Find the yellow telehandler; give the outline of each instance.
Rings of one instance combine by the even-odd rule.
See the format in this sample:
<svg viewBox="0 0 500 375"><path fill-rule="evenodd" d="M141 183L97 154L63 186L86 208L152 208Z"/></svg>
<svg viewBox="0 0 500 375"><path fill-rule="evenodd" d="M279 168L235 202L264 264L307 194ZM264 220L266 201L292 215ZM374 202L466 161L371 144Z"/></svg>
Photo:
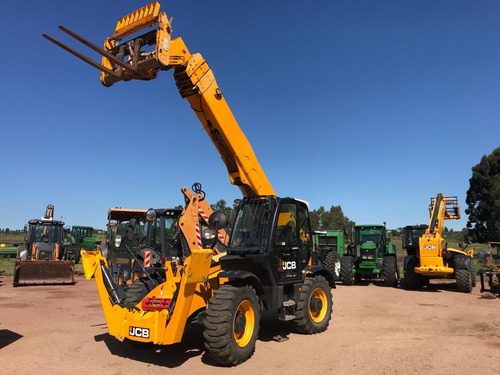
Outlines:
<svg viewBox="0 0 500 375"><path fill-rule="evenodd" d="M204 339L207 353L221 365L234 366L246 360L253 354L258 333L261 311L275 312L281 320L291 321L298 332L309 334L321 332L327 329L332 314L332 298L329 283L334 284L333 275L317 263L317 255L314 250L307 202L298 199L277 197L258 161L250 144L236 121L208 64L200 54L191 54L181 38L171 39L172 27L166 13L160 11L160 5L156 1L125 16L118 21L113 35L105 39L104 48L99 47L64 27L58 28L102 55L102 64L98 63L44 33L44 37L101 71L100 81L108 87L120 81L155 79L160 71L173 70L175 82L181 96L187 99L219 153L228 171L231 183L239 187L243 197L238 203L226 254L213 266L213 249L205 249L193 238L185 238L190 250L184 259L169 259L163 264L164 280L157 285L151 276L152 290L134 306L124 303L127 299L126 290L110 282L107 261L99 252L85 252L82 257L86 278L95 278L110 334L120 339L166 345L180 342L187 322L195 320L204 323ZM217 231L225 227L227 219L223 213L216 212L209 216L209 226ZM183 226L182 217L178 225Z"/></svg>
<svg viewBox="0 0 500 375"><path fill-rule="evenodd" d="M474 250L472 249L466 252L461 249L457 249L448 247L442 235L444 227L444 220L460 219L460 206L456 196L451 196L447 197L439 192L436 197L432 198L429 207L430 221L424 233L420 238L418 242L418 252L407 255L404 260L404 284L406 289L419 289L429 284L430 278L449 277L456 278L457 288L460 292L470 293L476 284L474 271L473 260Z"/></svg>

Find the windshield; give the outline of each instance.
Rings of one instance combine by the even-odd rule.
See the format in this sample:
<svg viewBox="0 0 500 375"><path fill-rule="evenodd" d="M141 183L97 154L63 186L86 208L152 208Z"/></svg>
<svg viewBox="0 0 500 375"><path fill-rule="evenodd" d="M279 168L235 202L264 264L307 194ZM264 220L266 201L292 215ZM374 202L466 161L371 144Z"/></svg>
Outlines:
<svg viewBox="0 0 500 375"><path fill-rule="evenodd" d="M175 243L178 238L179 231L176 225L177 218L171 217L166 217L166 218L159 216L154 221L150 222L146 222L144 226L144 230L146 234L145 246L152 248L157 251L161 253L161 223L163 219L165 223L165 242L168 249L169 245Z"/></svg>
<svg viewBox="0 0 500 375"><path fill-rule="evenodd" d="M406 245L412 246L413 245L418 245L419 241L419 238L425 233L426 229L427 228L413 228L411 229L406 229L405 237L406 241Z"/></svg>
<svg viewBox="0 0 500 375"><path fill-rule="evenodd" d="M73 227L72 230L72 235L76 237L92 237L92 228L83 228Z"/></svg>
<svg viewBox="0 0 500 375"><path fill-rule="evenodd" d="M270 213L268 207L267 200L260 199L256 200L245 200L240 204L231 234L230 250L249 250L253 252L265 250L268 244L270 223Z"/></svg>
<svg viewBox="0 0 500 375"><path fill-rule="evenodd" d="M356 228L356 245L361 245L368 242L372 242L377 245L378 245L381 239L381 233L380 229L360 229Z"/></svg>
<svg viewBox="0 0 500 375"><path fill-rule="evenodd" d="M40 242L57 243L61 242L61 233L62 227L58 225L54 225L49 223L47 224L38 224L31 226L30 231L30 238L31 242Z"/></svg>

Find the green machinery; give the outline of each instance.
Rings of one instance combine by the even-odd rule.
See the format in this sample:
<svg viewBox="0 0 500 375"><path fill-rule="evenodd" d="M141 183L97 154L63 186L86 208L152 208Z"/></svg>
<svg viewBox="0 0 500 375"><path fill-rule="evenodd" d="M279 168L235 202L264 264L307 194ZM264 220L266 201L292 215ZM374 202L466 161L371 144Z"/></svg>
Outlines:
<svg viewBox="0 0 500 375"><path fill-rule="evenodd" d="M97 238L93 237L93 227L85 226L73 226L70 230L66 228L66 237L64 243L64 248L63 255L64 259L74 260L75 264L78 264L81 256L80 253L81 250L89 251L94 250L98 250L101 244L101 240Z"/></svg>
<svg viewBox="0 0 500 375"><path fill-rule="evenodd" d="M361 281L362 278L370 280L373 278L382 278L385 286L397 286L399 281L399 273L397 265L396 250L396 246L390 243L390 239L384 223L384 225L358 225L354 227L353 236L353 242L348 245L345 253L341 260L340 278L344 285L352 285L356 281Z"/></svg>
<svg viewBox="0 0 500 375"><path fill-rule="evenodd" d="M333 275L334 275L335 281L340 281L341 260L344 250L344 231L340 230L319 230L314 232L313 239L320 263Z"/></svg>

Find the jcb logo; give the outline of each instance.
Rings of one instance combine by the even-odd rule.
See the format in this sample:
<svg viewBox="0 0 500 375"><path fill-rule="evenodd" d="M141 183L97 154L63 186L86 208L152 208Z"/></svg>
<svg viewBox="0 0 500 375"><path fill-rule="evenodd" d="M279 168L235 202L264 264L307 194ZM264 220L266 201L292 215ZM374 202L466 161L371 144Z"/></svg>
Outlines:
<svg viewBox="0 0 500 375"><path fill-rule="evenodd" d="M284 270L291 270L296 269L296 262L294 261L284 261L282 264L283 271Z"/></svg>
<svg viewBox="0 0 500 375"><path fill-rule="evenodd" d="M145 328L131 327L129 327L129 336L139 337L144 338L149 338L149 329Z"/></svg>
<svg viewBox="0 0 500 375"><path fill-rule="evenodd" d="M436 249L436 246L434 245L426 245L425 247L424 245L424 250L432 250Z"/></svg>

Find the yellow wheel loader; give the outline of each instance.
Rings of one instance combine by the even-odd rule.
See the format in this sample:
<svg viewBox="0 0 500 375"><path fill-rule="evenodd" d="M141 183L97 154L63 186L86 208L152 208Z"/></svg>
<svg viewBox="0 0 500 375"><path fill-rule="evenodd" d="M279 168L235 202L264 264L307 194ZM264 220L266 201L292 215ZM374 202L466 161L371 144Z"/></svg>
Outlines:
<svg viewBox="0 0 500 375"><path fill-rule="evenodd" d="M61 284L74 284L74 260L61 260L63 253L64 227L64 222L53 220L54 206L48 205L45 215L39 219L33 219L28 222L28 234L23 245L18 247L15 265L13 282L13 286L34 285Z"/></svg>
<svg viewBox="0 0 500 375"><path fill-rule="evenodd" d="M128 303L129 297L125 288L115 284L109 274L107 259L98 252L85 252L82 258L86 278L95 278L110 334L118 338L164 345L177 343L181 340L186 324L192 320L204 323L205 348L208 354L221 365L232 366L247 360L253 353L258 334L261 311L275 312L281 320L290 321L298 332L309 334L318 333L327 329L332 313L332 300L330 284L334 286L334 279L331 273L319 265L313 243L307 202L298 199L277 197L262 169L250 144L236 121L206 60L199 53L191 54L181 38L171 39L172 27L166 13L160 11L160 4L154 2L119 19L113 35L105 39L103 49L62 26L58 27L102 56L102 63L98 63L44 33L44 37L101 71L100 80L107 88L120 81L155 79L161 71L172 70L180 95L188 101L220 155L227 169L231 183L239 187L244 197L237 204L236 217L228 241L227 253L214 263L213 250L203 248L195 230L185 230L183 236L189 250L182 259L165 259L159 284L151 274L145 281L152 286L141 300ZM197 219L200 195L194 193L178 222L181 229L187 220L192 223ZM220 229L225 227L227 219L223 213L215 212L208 216L209 226L220 234Z"/></svg>

